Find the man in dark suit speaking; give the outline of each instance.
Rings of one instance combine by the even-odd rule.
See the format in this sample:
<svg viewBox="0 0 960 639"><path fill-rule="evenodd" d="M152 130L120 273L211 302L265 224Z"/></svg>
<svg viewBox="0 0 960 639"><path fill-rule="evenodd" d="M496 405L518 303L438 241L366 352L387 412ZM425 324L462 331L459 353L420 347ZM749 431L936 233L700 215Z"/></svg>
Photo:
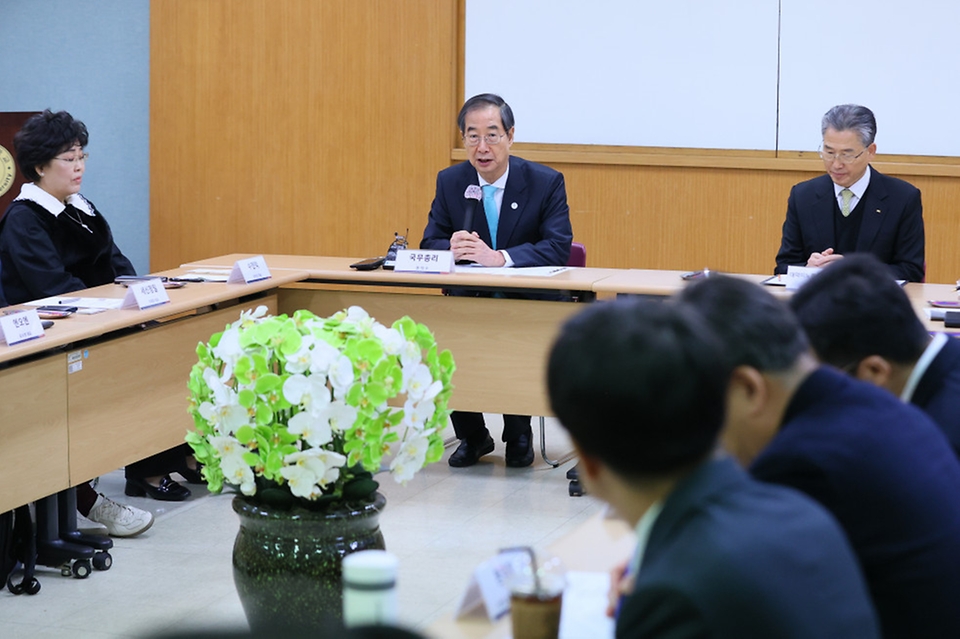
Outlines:
<svg viewBox="0 0 960 639"><path fill-rule="evenodd" d="M499 95L481 94L467 100L458 114L458 124L469 160L445 169L438 174L436 192L420 247L429 250L452 250L456 261L470 261L488 267L564 266L569 258L572 234L563 176L555 170L509 155L514 136L514 117L511 109ZM462 467L474 465L481 456L493 452L494 444L480 413L454 412L451 417L460 445L448 461L451 466ZM503 440L506 444L506 465L514 467L528 467L534 459L530 416L504 415Z"/></svg>
<svg viewBox="0 0 960 639"><path fill-rule="evenodd" d="M781 246L776 257L776 273L786 273L789 265L820 267L854 252L870 252L888 265L895 278L911 281L922 281L924 277L924 231L920 191L907 182L881 174L869 164L876 154L875 138L877 127L874 115L868 108L856 105L838 105L824 115L821 126L823 139L820 152L827 174L794 186L789 197L786 219L783 225Z"/></svg>
<svg viewBox="0 0 960 639"><path fill-rule="evenodd" d="M794 490L753 481L730 457L713 455L724 416L724 399L731 368L716 335L692 309L645 300L594 303L564 325L549 357L547 380L551 405L562 425L570 432L580 459L579 475L593 495L607 502L637 531L637 547L619 591L624 595L617 612L616 638L727 637L741 639L879 637L876 618L861 574L848 543L833 518L810 499Z"/></svg>

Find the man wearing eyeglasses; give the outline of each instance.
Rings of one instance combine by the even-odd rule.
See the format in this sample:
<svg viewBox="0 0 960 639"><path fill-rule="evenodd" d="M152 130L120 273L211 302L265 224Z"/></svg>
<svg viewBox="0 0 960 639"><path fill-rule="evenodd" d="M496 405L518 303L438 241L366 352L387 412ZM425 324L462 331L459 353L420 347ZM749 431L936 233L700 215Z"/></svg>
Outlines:
<svg viewBox="0 0 960 639"><path fill-rule="evenodd" d="M789 195L787 216L783 225L781 246L776 258L776 273L785 273L790 265L821 267L854 252L871 253L887 265L896 279L921 282L924 277L924 231L920 191L909 183L880 173L869 164L876 154L875 136L877 128L874 114L866 107L848 104L833 107L822 118L822 143L820 152L827 174L795 185Z"/></svg>
<svg viewBox="0 0 960 639"><path fill-rule="evenodd" d="M489 267L564 266L569 258L572 234L563 176L553 169L509 155L514 136L514 118L511 108L500 96L488 93L474 96L465 102L459 113L457 122L469 159L439 172L435 196L420 246L421 250L452 250L456 261L468 261ZM453 412L452 420L460 445L448 461L452 467L473 466L480 457L494 451L494 443L480 413ZM502 440L506 443L506 465L514 467L527 467L534 461L530 416L505 415Z"/></svg>

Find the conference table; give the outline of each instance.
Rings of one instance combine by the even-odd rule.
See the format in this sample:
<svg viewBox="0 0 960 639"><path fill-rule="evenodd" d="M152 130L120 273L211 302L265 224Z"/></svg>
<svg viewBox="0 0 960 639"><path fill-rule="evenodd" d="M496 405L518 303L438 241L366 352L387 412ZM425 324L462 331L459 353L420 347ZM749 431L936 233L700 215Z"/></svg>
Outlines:
<svg viewBox="0 0 960 639"><path fill-rule="evenodd" d="M303 307L324 316L356 304L387 325L406 314L431 328L439 346L453 352L457 365L450 407L457 410L536 415L550 415L544 383L544 361L560 325L583 306L570 302L442 295L448 289L518 293L551 293L586 302L626 295L671 296L685 285L681 271L570 268L548 277L481 269L445 274L359 271L349 268L358 258L310 256L265 255L272 278L248 284L196 283L168 291L171 302L144 310L112 310L60 320L40 338L12 346L0 345L0 467L4 488L0 493L0 512L56 492L178 444L190 425L186 385L196 346L237 318L241 310L265 303L271 312L290 313ZM955 285L908 284L905 289L922 317L928 300L957 300ZM253 254L233 254L192 262L158 275L186 275L201 269L227 269ZM75 293L70 296L121 298L127 290L112 284ZM944 330L942 322L925 320L930 330ZM760 283L767 275L737 275ZM782 288L770 287L777 296L789 295Z"/></svg>
<svg viewBox="0 0 960 639"><path fill-rule="evenodd" d="M201 283L167 291L171 302L143 310L108 310L92 315L75 314L56 322L42 337L10 346L0 345L0 475L0 512L36 500L181 443L192 421L188 414L187 383L189 372L196 360L195 347L238 317L240 310L263 304L275 312L278 286L302 279L306 274L290 270L279 272L271 279L249 284ZM122 298L127 289L111 284L70 294L63 297ZM22 303L3 310L14 311L32 308ZM184 269L176 269L159 275L180 275Z"/></svg>

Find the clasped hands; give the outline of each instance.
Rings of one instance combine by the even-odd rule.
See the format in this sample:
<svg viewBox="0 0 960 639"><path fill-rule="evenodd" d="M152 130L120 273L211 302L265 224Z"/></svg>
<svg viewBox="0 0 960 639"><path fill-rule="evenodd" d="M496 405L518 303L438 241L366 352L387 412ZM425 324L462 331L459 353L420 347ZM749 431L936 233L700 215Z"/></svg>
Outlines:
<svg viewBox="0 0 960 639"><path fill-rule="evenodd" d="M835 253L833 248L829 248L821 252L813 252L807 262L807 267L823 267L830 263L843 258L843 255Z"/></svg>
<svg viewBox="0 0 960 639"><path fill-rule="evenodd" d="M450 248L453 252L456 261L467 260L475 262L483 266L492 267L504 266L506 261L502 253L492 249L481 240L476 232L461 230L454 233L450 240Z"/></svg>

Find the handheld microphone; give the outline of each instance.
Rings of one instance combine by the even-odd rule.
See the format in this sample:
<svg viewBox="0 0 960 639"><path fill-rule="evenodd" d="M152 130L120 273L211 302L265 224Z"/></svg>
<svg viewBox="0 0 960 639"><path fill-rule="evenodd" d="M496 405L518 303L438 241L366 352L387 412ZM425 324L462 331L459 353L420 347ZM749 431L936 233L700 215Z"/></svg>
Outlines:
<svg viewBox="0 0 960 639"><path fill-rule="evenodd" d="M478 201L482 200L482 189L477 185L469 185L464 192L464 197L467 201L465 205L464 228L468 232L473 230L473 222L474 212Z"/></svg>

